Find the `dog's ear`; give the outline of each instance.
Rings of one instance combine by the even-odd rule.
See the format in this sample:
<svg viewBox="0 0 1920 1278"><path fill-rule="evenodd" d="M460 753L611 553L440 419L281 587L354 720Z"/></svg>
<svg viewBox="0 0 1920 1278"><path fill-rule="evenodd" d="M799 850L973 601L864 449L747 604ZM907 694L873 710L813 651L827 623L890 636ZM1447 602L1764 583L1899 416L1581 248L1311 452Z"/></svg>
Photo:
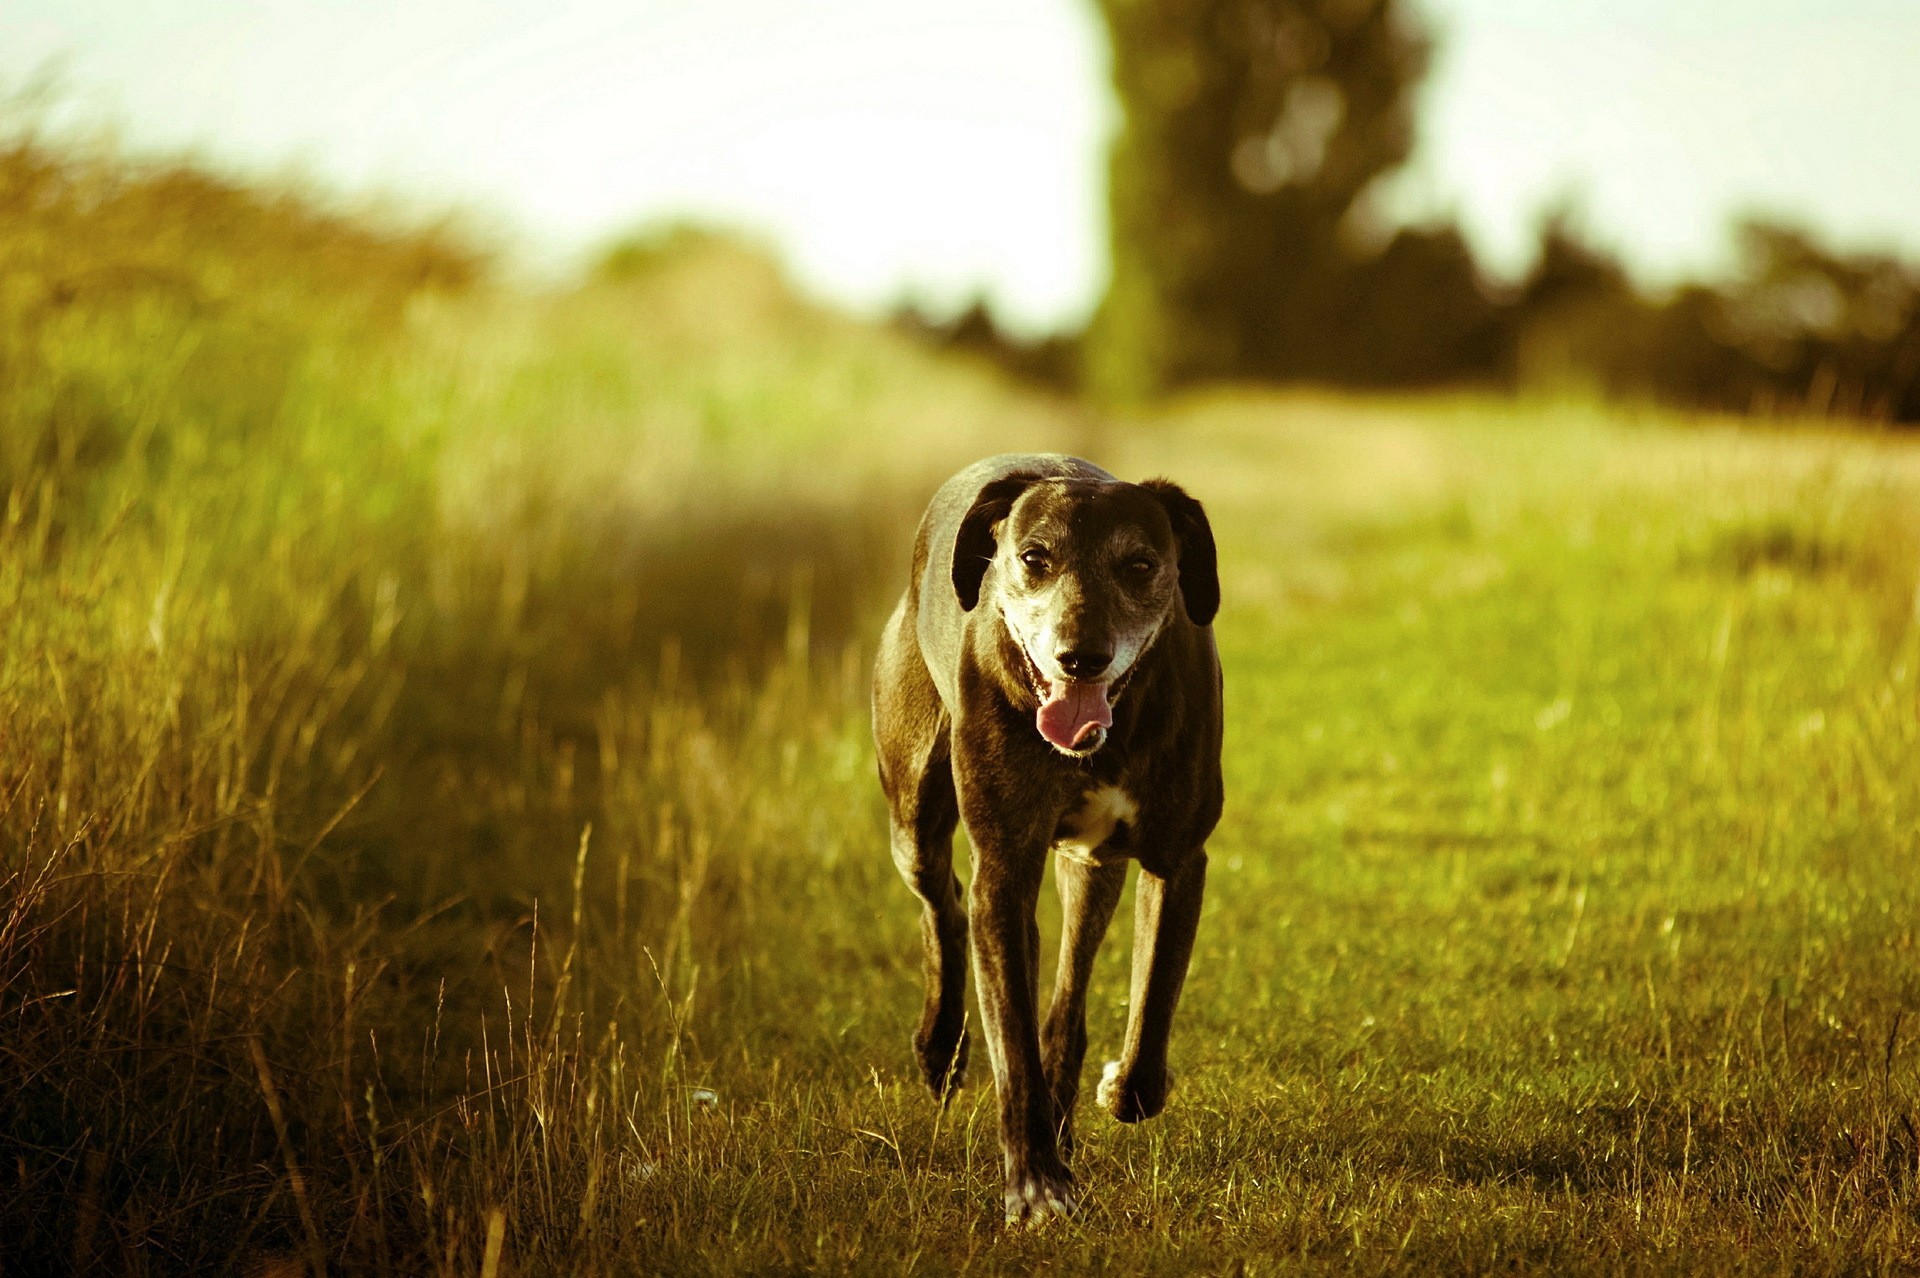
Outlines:
<svg viewBox="0 0 1920 1278"><path fill-rule="evenodd" d="M1177 485L1164 479L1152 479L1141 485L1155 496L1165 508L1179 545L1179 580L1184 607L1189 618L1195 625L1205 626L1211 623L1221 605L1215 543L1208 518L1201 504Z"/></svg>
<svg viewBox="0 0 1920 1278"><path fill-rule="evenodd" d="M991 481L982 488L963 518L954 541L951 572L953 586L963 611L972 611L977 605L985 573L996 552L995 526L1007 517L1018 497L1040 477L1024 473L1005 476Z"/></svg>

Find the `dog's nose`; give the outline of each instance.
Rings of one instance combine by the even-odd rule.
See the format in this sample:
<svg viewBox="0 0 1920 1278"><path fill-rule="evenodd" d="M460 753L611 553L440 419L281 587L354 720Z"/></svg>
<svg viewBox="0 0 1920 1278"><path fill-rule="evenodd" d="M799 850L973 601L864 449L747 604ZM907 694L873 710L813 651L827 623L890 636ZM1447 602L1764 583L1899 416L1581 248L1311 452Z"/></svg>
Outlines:
<svg viewBox="0 0 1920 1278"><path fill-rule="evenodd" d="M1096 677L1107 669L1112 659L1113 653L1082 649L1060 651L1055 657L1061 669L1070 677L1079 679Z"/></svg>

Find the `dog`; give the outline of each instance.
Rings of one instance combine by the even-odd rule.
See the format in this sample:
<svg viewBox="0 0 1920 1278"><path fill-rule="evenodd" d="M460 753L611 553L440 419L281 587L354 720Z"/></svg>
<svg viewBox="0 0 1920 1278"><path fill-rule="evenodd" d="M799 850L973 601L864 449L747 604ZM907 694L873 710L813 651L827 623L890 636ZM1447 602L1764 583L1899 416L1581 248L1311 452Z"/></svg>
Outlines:
<svg viewBox="0 0 1920 1278"><path fill-rule="evenodd" d="M1201 504L1166 480L1126 483L1088 462L1059 454L1003 455L970 465L937 490L918 528L908 586L886 626L876 659L872 709L878 768L889 809L892 859L921 904L926 1001L913 1044L925 1082L943 1103L962 1082L968 1049L965 954L969 946L998 1100L1008 1222L1036 1221L1076 1210L1071 1131L1086 1045L1086 995L1093 962L1125 884L1127 860L1140 863L1129 1017L1122 1059L1107 1064L1096 1098L1120 1122L1154 1118L1167 1101L1167 1043L1201 915L1209 837L1222 812L1222 677L1211 625L1220 603L1214 536ZM1045 1022L1039 1018L1036 903L1051 852L1065 917L1055 983ZM964 896L953 868L952 834L963 821L974 851L974 873Z"/></svg>

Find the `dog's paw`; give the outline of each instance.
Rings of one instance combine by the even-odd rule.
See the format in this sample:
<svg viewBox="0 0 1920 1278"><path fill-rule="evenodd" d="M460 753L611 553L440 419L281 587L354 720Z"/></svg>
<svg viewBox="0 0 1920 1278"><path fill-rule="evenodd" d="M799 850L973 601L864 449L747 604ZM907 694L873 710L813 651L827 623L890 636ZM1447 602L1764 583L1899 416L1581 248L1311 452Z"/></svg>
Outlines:
<svg viewBox="0 0 1920 1278"><path fill-rule="evenodd" d="M1114 1108L1119 1092L1119 1079L1121 1064L1118 1060L1108 1060L1104 1065L1096 1093L1097 1100L1100 1105L1111 1112Z"/></svg>
<svg viewBox="0 0 1920 1278"><path fill-rule="evenodd" d="M964 1086L971 1038L963 1029L957 1038L948 1037L944 1044L937 1035L927 1034L916 1035L914 1047L923 1080L936 1099L946 1103Z"/></svg>
<svg viewBox="0 0 1920 1278"><path fill-rule="evenodd" d="M1072 1175L1063 1170L1058 1173L1029 1173L1011 1178L1006 1187L1004 1199L1006 1224L1012 1225L1025 1223L1038 1226L1053 1218L1068 1218L1078 1209L1078 1199Z"/></svg>
<svg viewBox="0 0 1920 1278"><path fill-rule="evenodd" d="M1123 1077L1121 1062L1114 1060L1106 1062L1096 1093L1099 1104L1118 1121L1128 1123L1138 1122L1155 1117L1163 1110L1172 1084L1172 1074L1164 1073L1156 1081Z"/></svg>

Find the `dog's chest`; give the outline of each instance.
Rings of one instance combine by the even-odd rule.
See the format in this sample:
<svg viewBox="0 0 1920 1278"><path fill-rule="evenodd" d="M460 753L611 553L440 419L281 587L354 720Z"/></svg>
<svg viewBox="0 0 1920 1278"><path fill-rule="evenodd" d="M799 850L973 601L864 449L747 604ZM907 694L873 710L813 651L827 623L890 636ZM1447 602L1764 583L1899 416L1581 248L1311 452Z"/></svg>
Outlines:
<svg viewBox="0 0 1920 1278"><path fill-rule="evenodd" d="M1138 807L1131 795L1117 786L1107 785L1090 790L1062 816L1055 830L1052 849L1068 859L1087 865L1099 865L1125 858L1129 853L1133 824L1138 820Z"/></svg>

